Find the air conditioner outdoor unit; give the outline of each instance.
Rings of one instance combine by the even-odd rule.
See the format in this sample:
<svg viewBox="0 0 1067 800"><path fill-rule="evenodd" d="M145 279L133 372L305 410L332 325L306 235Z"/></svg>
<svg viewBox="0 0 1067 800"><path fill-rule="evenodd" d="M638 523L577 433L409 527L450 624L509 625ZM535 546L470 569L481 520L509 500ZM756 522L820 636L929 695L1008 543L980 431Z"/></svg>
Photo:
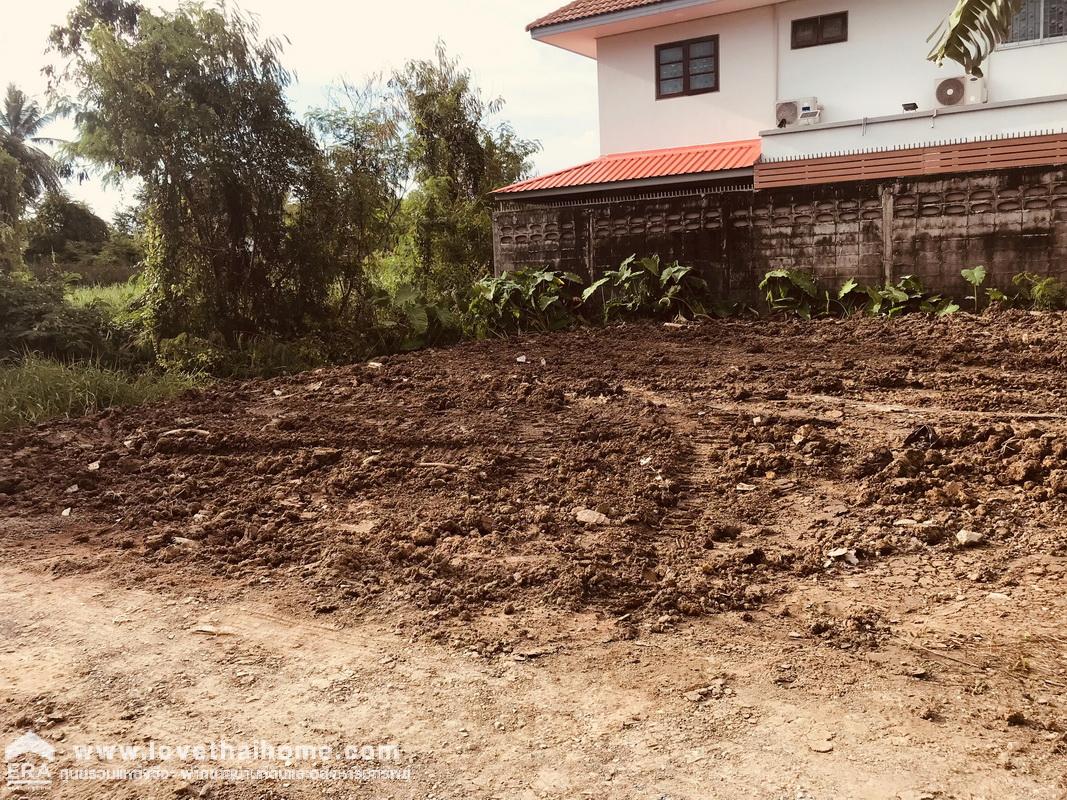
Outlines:
<svg viewBox="0 0 1067 800"><path fill-rule="evenodd" d="M939 107L946 107L981 104L987 102L987 88L985 78L973 76L960 76L940 79L935 83L935 96Z"/></svg>
<svg viewBox="0 0 1067 800"><path fill-rule="evenodd" d="M816 97L807 97L778 103L776 107L776 115L777 127L782 128L797 125L813 125L820 121L822 107L818 102Z"/></svg>

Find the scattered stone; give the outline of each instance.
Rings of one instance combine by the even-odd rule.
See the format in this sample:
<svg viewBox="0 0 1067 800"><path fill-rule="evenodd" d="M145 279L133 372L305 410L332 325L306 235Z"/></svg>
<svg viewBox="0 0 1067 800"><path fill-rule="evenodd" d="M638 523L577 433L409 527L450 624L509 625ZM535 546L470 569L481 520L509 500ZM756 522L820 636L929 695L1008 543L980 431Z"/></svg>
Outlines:
<svg viewBox="0 0 1067 800"><path fill-rule="evenodd" d="M94 472L99 470L101 466L101 461L97 460L92 462L87 466L87 471Z"/></svg>
<svg viewBox="0 0 1067 800"><path fill-rule="evenodd" d="M70 516L72 512L72 508L71 507L67 507L61 512L61 516L64 517L68 517Z"/></svg>
<svg viewBox="0 0 1067 800"><path fill-rule="evenodd" d="M202 437L210 437L211 433L205 429L187 428L176 428L160 433L157 438L162 439L174 437L191 436Z"/></svg>
<svg viewBox="0 0 1067 800"><path fill-rule="evenodd" d="M847 548L836 548L827 552L827 556L828 560L825 562L824 567L830 566L836 561L842 560L853 566L858 565L859 561L856 555L855 550Z"/></svg>
<svg viewBox="0 0 1067 800"><path fill-rule="evenodd" d="M577 521L587 525L602 525L607 524L611 521L606 515L598 511L583 507L576 509L575 514Z"/></svg>
<svg viewBox="0 0 1067 800"><path fill-rule="evenodd" d="M522 364L528 363L527 362L527 358L525 355L521 355L516 358L516 362Z"/></svg>
<svg viewBox="0 0 1067 800"><path fill-rule="evenodd" d="M966 530L961 530L956 535L956 539L960 546L966 547L980 544L984 538L982 534L974 531Z"/></svg>
<svg viewBox="0 0 1067 800"><path fill-rule="evenodd" d="M833 751L834 747L833 743L828 740L817 740L815 741L809 742L809 748L816 753L829 753Z"/></svg>

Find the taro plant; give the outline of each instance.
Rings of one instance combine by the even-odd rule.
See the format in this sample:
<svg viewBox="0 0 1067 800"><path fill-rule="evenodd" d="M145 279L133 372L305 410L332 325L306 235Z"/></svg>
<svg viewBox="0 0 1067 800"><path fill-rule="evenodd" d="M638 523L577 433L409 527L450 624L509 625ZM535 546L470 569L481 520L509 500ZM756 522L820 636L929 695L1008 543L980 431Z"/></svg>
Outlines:
<svg viewBox="0 0 1067 800"><path fill-rule="evenodd" d="M681 265L677 261L662 265L658 255L639 259L631 255L615 270L609 270L585 289L581 296L582 304L591 304L599 300L604 321L644 317L703 316L707 314L706 305L708 287L705 281L696 275L691 267Z"/></svg>
<svg viewBox="0 0 1067 800"><path fill-rule="evenodd" d="M527 331L550 331L568 327L576 321L575 310L580 301L577 293L582 281L575 273L556 271L531 269L514 271L483 278L474 285L471 300L467 310L468 326L476 336L482 337L490 335L502 336Z"/></svg>
<svg viewBox="0 0 1067 800"><path fill-rule="evenodd" d="M858 282L856 278L852 277L846 280L837 291L834 296L834 302L845 316L850 316L858 311L864 310L869 299L866 287Z"/></svg>
<svg viewBox="0 0 1067 800"><path fill-rule="evenodd" d="M1052 276L1043 276L1030 272L1023 272L1014 276L1012 282L1019 290L1019 298L1035 310L1053 310L1067 308L1067 284Z"/></svg>
<svg viewBox="0 0 1067 800"><path fill-rule="evenodd" d="M976 313L979 309L979 290L985 281L987 274L985 266L980 265L970 269L962 269L961 276L973 287L973 297L974 309Z"/></svg>
<svg viewBox="0 0 1067 800"><path fill-rule="evenodd" d="M800 270L781 268L767 272L758 287L771 310L796 315L809 320L814 314L828 313L830 303L829 294L818 286L814 277L810 273Z"/></svg>
<svg viewBox="0 0 1067 800"><path fill-rule="evenodd" d="M375 328L380 339L379 348L412 350L453 341L459 337L459 320L445 301L440 302L432 301L418 288L409 284L401 284L390 293L380 289L371 295L370 302L376 312L377 322Z"/></svg>
<svg viewBox="0 0 1067 800"><path fill-rule="evenodd" d="M867 286L866 290L869 298L867 309L871 315L892 317L906 313L917 312L930 313L943 316L959 311L960 306L951 300L925 290L920 280L913 275L905 275L892 285L888 283L881 287Z"/></svg>

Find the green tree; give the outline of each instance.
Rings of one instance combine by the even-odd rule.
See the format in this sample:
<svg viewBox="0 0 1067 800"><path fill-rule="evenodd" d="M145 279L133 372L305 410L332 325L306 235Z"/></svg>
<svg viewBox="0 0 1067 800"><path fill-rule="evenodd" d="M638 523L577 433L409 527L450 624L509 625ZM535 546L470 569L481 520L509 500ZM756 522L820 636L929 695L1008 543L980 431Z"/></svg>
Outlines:
<svg viewBox="0 0 1067 800"><path fill-rule="evenodd" d="M54 143L52 139L40 136L40 132L55 119L55 114L42 112L41 106L13 84L8 84L0 116L0 148L17 161L21 169L24 195L32 201L44 191L58 191L62 184L61 170L57 162L37 145Z"/></svg>
<svg viewBox="0 0 1067 800"><path fill-rule="evenodd" d="M319 225L325 224L332 233L327 244L340 299L340 311L347 314L355 299L365 299L368 260L376 254L395 247L398 233L398 217L407 180L408 168L405 145L399 121L383 95L376 79L361 87L344 84L333 94L329 106L311 111L309 117L324 146L329 202L314 212ZM296 209L295 222L303 226L310 223L311 207Z"/></svg>
<svg viewBox="0 0 1067 800"><path fill-rule="evenodd" d="M957 62L964 68L967 74L982 76L981 66L998 44L1009 36L1014 17L1021 10L1024 0L957 0L956 6L942 24L931 36L936 42L928 58L939 65L947 59Z"/></svg>
<svg viewBox="0 0 1067 800"><path fill-rule="evenodd" d="M526 176L531 168L529 157L540 149L537 142L521 139L507 123L493 123L493 117L503 108L502 99L486 100L474 84L471 74L438 43L434 59L411 60L391 78L398 114L405 127L411 176L417 186L406 201L405 216L412 222L412 235L419 260L419 276L424 285L448 292L464 290L486 272L492 261L491 191Z"/></svg>
<svg viewBox="0 0 1067 800"><path fill-rule="evenodd" d="M145 208L146 269L151 273L157 333L166 337L184 331L222 335L231 345L243 332L296 333L321 318L328 298L328 264L295 258L308 251L291 240L290 201L314 194L321 173L319 152L311 133L294 118L284 96L291 76L281 64L279 41L260 37L256 24L238 12L186 2L173 12L154 13L117 0L84 0L52 38L55 48L70 61L58 74L72 80L77 91L79 139L71 151L111 175L140 178Z"/></svg>
<svg viewBox="0 0 1067 800"><path fill-rule="evenodd" d="M23 231L22 218L24 208L23 181L18 161L6 152L0 149L0 273L10 273L22 266Z"/></svg>
<svg viewBox="0 0 1067 800"><path fill-rule="evenodd" d="M66 254L70 247L82 244L100 247L109 237L110 231L107 223L95 214L83 203L75 201L58 191L45 196L38 205L30 223L26 255L29 259L49 258Z"/></svg>
<svg viewBox="0 0 1067 800"><path fill-rule="evenodd" d="M25 259L31 271L40 277L49 277L57 273L76 273L84 282L94 284L108 284L126 281L134 274L143 255L134 236L112 227L94 213L83 203L75 201L63 194L53 192L46 195L38 202L33 216L27 224L27 239Z"/></svg>

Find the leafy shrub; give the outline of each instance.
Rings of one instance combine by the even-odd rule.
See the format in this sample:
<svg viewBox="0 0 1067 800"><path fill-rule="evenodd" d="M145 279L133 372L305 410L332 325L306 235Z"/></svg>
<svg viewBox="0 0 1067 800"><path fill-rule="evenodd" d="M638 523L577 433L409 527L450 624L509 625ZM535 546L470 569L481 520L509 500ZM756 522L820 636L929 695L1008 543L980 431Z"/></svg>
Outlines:
<svg viewBox="0 0 1067 800"><path fill-rule="evenodd" d="M766 273L759 287L771 309L803 317L809 320L813 316L826 316L834 314L848 315L859 312L877 316L895 316L905 313L918 312L945 315L959 311L959 306L951 300L925 290L918 278L910 275L904 276L894 283L881 286L862 285L854 278L848 278L833 295L819 285L811 274L800 270L776 269Z"/></svg>
<svg viewBox="0 0 1067 800"><path fill-rule="evenodd" d="M432 300L419 288L407 283L398 283L391 292L379 290L371 294L370 303L374 313L374 319L370 330L371 340L364 347L376 352L402 350L406 351L453 342L459 339L461 332L460 319L445 302ZM459 305L453 301L452 306Z"/></svg>
<svg viewBox="0 0 1067 800"><path fill-rule="evenodd" d="M584 290L581 296L582 304L589 303L601 291L604 295L601 311L605 322L643 317L671 317L686 313L691 317L706 315L708 288L706 282L693 273L693 269L675 262L662 266L658 255L639 259L631 255L615 270L610 270Z"/></svg>
<svg viewBox="0 0 1067 800"><path fill-rule="evenodd" d="M176 337L160 340L156 346L157 365L166 371L189 375L207 375L230 378L268 377L298 372L324 365L331 360L325 344L315 338L309 337L288 341L281 341L265 335L239 336L235 345L229 348L221 338L207 339L183 332Z"/></svg>
<svg viewBox="0 0 1067 800"><path fill-rule="evenodd" d="M848 278L834 295L835 306L846 316L850 316L855 313L866 311L870 299L866 286L862 285L854 278Z"/></svg>
<svg viewBox="0 0 1067 800"><path fill-rule="evenodd" d="M825 313L829 305L829 298L826 291L820 289L814 277L810 273L800 270L781 268L767 272L758 287L771 310L799 316L808 320L816 313Z"/></svg>
<svg viewBox="0 0 1067 800"><path fill-rule="evenodd" d="M0 429L7 429L56 417L73 417L118 405L131 405L158 401L175 395L196 385L196 379L174 373L160 374L148 373L137 376L91 363L64 363L31 355L15 365L0 366Z"/></svg>
<svg viewBox="0 0 1067 800"><path fill-rule="evenodd" d="M573 273L544 270L519 270L483 278L474 284L472 298L468 307L468 326L476 336L501 336L527 331L550 331L569 327L575 320L576 308L581 302L577 291L581 284L581 279Z"/></svg>
<svg viewBox="0 0 1067 800"><path fill-rule="evenodd" d="M1067 308L1067 284L1052 276L1043 276L1030 272L1024 272L1013 276L1012 283L1019 288L1019 299L1034 309L1041 310L1054 310Z"/></svg>
<svg viewBox="0 0 1067 800"><path fill-rule="evenodd" d="M203 338L187 333L182 333L174 337L160 340L157 345L156 357L158 365L164 370L188 374L205 374L220 375L229 372L231 368L231 357L227 349Z"/></svg>
<svg viewBox="0 0 1067 800"><path fill-rule="evenodd" d="M58 358L101 359L114 364L135 360L125 332L110 323L108 317L96 308L76 308L65 301L65 287L60 280L41 281L24 274L0 274L0 359L10 359L32 352Z"/></svg>
<svg viewBox="0 0 1067 800"><path fill-rule="evenodd" d="M942 316L954 313L959 310L958 304L937 294L926 291L919 279L911 275L905 275L893 284L887 284L881 287L866 287L869 298L867 310L871 314L891 317L906 313L922 312Z"/></svg>

